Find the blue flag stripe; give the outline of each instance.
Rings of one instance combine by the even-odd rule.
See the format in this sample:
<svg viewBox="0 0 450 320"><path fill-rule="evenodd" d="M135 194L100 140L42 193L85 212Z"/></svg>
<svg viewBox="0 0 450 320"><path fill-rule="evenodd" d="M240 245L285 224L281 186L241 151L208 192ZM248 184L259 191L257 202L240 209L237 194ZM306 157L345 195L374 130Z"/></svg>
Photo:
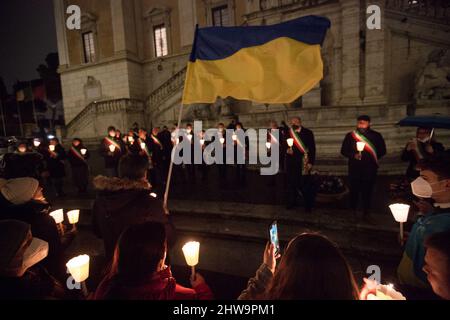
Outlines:
<svg viewBox="0 0 450 320"><path fill-rule="evenodd" d="M301 42L312 45L322 44L324 40L326 33L331 24L328 18L316 16L307 16L274 25L264 26L226 27L215 27L197 28L191 55L189 60L194 63L197 59L204 60L218 60L226 58L244 48L262 45L268 42L281 37L288 37Z"/></svg>

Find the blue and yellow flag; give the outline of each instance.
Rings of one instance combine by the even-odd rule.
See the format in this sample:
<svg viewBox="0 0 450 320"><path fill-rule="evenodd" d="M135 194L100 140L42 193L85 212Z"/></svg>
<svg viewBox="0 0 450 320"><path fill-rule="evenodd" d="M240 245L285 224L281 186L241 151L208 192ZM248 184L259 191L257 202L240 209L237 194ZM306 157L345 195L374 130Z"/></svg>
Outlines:
<svg viewBox="0 0 450 320"><path fill-rule="evenodd" d="M307 16L279 24L269 26L217 27L197 28L192 51L188 65L183 97L183 104L204 103L214 103L219 96L224 98L229 96L241 100L248 100L261 103L288 103L295 100L313 88L323 78L323 64L321 56L321 47L331 23L327 18L315 16Z"/></svg>

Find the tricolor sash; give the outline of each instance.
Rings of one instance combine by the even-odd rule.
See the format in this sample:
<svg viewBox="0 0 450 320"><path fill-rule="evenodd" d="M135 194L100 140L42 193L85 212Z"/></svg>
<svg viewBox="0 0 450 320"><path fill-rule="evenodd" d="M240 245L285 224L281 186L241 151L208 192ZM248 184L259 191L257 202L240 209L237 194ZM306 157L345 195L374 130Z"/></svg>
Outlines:
<svg viewBox="0 0 450 320"><path fill-rule="evenodd" d="M157 137L152 134L151 137L156 144L159 145L160 149L164 148L163 147L162 144Z"/></svg>
<svg viewBox="0 0 450 320"><path fill-rule="evenodd" d="M114 145L116 149L119 149L117 150L121 151L121 147L120 144L119 144L115 141L109 137L105 137L104 139L106 140L109 145Z"/></svg>
<svg viewBox="0 0 450 320"><path fill-rule="evenodd" d="M82 154L74 147L72 146L70 149L71 153L81 160L85 162L86 162L86 160Z"/></svg>
<svg viewBox="0 0 450 320"><path fill-rule="evenodd" d="M308 153L308 149L301 139L298 133L296 132L291 128L290 131L290 135L292 139L293 137L294 143L294 144L303 154L307 154Z"/></svg>
<svg viewBox="0 0 450 320"><path fill-rule="evenodd" d="M271 131L269 132L270 138L270 142L273 143L274 143L278 144L279 142L277 138L273 135Z"/></svg>
<svg viewBox="0 0 450 320"><path fill-rule="evenodd" d="M375 147L371 141L368 138L356 131L353 131L352 134L353 139L357 142L363 142L365 143L365 147L364 150L366 151L372 156L376 163L378 163L378 160L377 151Z"/></svg>
<svg viewBox="0 0 450 320"><path fill-rule="evenodd" d="M147 155L149 158L151 155L147 147L147 144L140 138L138 139L139 143L139 147L141 147L142 142L143 143L145 144L145 148L143 149L141 148Z"/></svg>

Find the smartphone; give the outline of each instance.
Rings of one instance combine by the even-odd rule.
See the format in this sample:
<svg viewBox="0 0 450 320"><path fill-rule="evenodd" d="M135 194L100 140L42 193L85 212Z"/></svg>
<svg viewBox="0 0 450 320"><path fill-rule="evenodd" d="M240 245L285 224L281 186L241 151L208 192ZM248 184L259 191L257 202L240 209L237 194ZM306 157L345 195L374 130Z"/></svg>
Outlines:
<svg viewBox="0 0 450 320"><path fill-rule="evenodd" d="M275 255L278 255L280 252L279 238L278 235L277 221L275 221L271 223L269 227L269 234L270 242L274 245L275 249Z"/></svg>

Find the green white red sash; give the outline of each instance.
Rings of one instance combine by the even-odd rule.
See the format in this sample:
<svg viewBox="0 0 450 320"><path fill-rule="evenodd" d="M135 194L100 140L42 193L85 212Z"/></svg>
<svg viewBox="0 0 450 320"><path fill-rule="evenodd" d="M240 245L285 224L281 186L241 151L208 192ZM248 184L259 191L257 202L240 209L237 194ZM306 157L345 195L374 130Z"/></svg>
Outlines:
<svg viewBox="0 0 450 320"><path fill-rule="evenodd" d="M157 137L152 134L151 137L156 144L159 145L160 149L164 148L163 147L162 144Z"/></svg>
<svg viewBox="0 0 450 320"><path fill-rule="evenodd" d="M86 159L84 157L76 148L72 146L70 150L76 157L85 162L86 162Z"/></svg>
<svg viewBox="0 0 450 320"><path fill-rule="evenodd" d="M357 142L364 142L365 144L364 150L366 151L372 156L376 163L378 163L378 160L377 151L375 147L371 141L368 138L356 131L353 131L352 134L353 139Z"/></svg>
<svg viewBox="0 0 450 320"><path fill-rule="evenodd" d="M147 147L147 145L144 140L143 141L140 137L138 140L139 141L139 145L143 151L147 154L148 157L152 156L151 155ZM145 146L143 149L141 146L143 142L145 145Z"/></svg>
<svg viewBox="0 0 450 320"><path fill-rule="evenodd" d="M308 153L308 149L301 139L298 133L291 128L290 131L290 135L292 139L293 137L294 143L294 144L303 154L307 154Z"/></svg>
<svg viewBox="0 0 450 320"><path fill-rule="evenodd" d="M118 149L120 152L121 150L120 144L119 144L115 141L109 137L105 137L104 139L106 140L109 145L114 145L116 149Z"/></svg>
<svg viewBox="0 0 450 320"><path fill-rule="evenodd" d="M272 142L278 144L279 142L277 138L273 135L271 131L269 132L270 138L270 142Z"/></svg>

